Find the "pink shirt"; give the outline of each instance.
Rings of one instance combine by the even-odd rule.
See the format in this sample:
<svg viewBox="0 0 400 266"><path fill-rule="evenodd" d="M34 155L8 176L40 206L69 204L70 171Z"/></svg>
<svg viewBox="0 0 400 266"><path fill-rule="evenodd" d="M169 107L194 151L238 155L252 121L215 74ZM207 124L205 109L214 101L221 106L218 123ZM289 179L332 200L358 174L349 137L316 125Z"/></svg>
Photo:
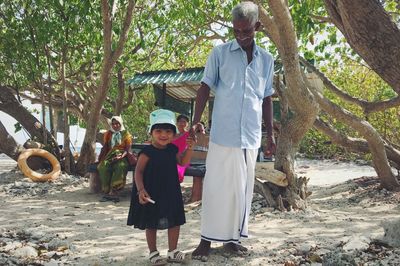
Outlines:
<svg viewBox="0 0 400 266"><path fill-rule="evenodd" d="M187 146L186 140L189 135L189 132L185 132L185 133L176 139L172 141L172 145L173 144L178 147L178 153L179 155L184 151L186 150ZM179 165L179 163L177 166L179 182L182 182L184 178L184 174L186 169L190 164L183 165Z"/></svg>

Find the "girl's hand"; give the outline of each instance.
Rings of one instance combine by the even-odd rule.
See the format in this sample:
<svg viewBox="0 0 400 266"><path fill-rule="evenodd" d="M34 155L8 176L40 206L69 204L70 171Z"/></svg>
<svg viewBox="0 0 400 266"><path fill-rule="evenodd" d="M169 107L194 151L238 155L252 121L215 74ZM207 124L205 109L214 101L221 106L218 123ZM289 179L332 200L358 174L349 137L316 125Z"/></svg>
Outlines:
<svg viewBox="0 0 400 266"><path fill-rule="evenodd" d="M194 124L190 127L189 131L189 135L192 139L196 141L196 132L198 132L198 128L199 128L201 124L199 123L195 124Z"/></svg>
<svg viewBox="0 0 400 266"><path fill-rule="evenodd" d="M189 136L186 140L187 145L187 149L189 150L193 150L194 146L196 142L195 141L192 137Z"/></svg>
<svg viewBox="0 0 400 266"><path fill-rule="evenodd" d="M139 203L143 205L149 203L149 199L151 198L150 196L145 189L143 189L138 192Z"/></svg>

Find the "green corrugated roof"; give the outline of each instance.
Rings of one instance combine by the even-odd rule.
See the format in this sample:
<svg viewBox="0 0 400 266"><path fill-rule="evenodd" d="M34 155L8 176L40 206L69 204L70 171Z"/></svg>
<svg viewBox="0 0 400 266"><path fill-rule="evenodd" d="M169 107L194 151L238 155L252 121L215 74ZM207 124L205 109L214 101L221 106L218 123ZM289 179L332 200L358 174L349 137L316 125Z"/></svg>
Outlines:
<svg viewBox="0 0 400 266"><path fill-rule="evenodd" d="M192 68L184 70L170 70L150 71L137 74L127 81L128 85L135 87L140 87L149 84L153 84L157 105L163 108L167 108L180 113L189 114L190 110L190 103L196 98L197 90L200 86L200 82L203 76L204 71L204 67L200 67L196 68ZM274 102L274 118L280 120L280 111L279 102ZM166 99L162 99L162 83L166 83ZM210 97L214 97L212 90L210 93Z"/></svg>
<svg viewBox="0 0 400 266"><path fill-rule="evenodd" d="M170 70L152 71L144 72L140 74L137 74L128 80L128 84L135 87L144 85L149 84L161 84L165 83L170 84L193 82L197 83L201 81L204 71L204 67L199 67L197 68L192 68L184 70Z"/></svg>
<svg viewBox="0 0 400 266"><path fill-rule="evenodd" d="M127 81L129 86L138 87L143 86L147 84L151 84L155 87L162 89L164 83L166 90L166 94L172 97L181 101L188 102L196 98L197 90L200 86L200 82L203 76L204 71L204 67L199 67L195 68L190 68L183 70L170 70L150 71L137 74ZM214 97L213 93L211 93L211 97Z"/></svg>

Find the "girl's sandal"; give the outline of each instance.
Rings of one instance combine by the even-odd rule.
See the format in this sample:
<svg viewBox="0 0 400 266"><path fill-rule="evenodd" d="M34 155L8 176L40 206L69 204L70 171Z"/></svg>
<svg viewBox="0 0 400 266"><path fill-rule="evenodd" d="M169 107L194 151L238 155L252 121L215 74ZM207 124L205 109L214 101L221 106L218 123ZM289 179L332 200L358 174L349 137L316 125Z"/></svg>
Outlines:
<svg viewBox="0 0 400 266"><path fill-rule="evenodd" d="M156 250L156 251L151 252L148 257L151 264L151 265L155 266L162 265L166 265L168 263L166 259L160 256L159 251Z"/></svg>
<svg viewBox="0 0 400 266"><path fill-rule="evenodd" d="M184 263L186 262L186 258L185 254L177 249L176 249L172 251L168 251L167 260L168 262L177 263Z"/></svg>

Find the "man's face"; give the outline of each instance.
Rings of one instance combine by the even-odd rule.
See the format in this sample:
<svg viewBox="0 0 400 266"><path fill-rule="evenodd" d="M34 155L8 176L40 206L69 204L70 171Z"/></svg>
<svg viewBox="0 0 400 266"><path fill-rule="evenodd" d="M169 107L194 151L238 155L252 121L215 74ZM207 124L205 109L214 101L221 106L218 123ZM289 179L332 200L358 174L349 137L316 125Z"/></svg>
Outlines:
<svg viewBox="0 0 400 266"><path fill-rule="evenodd" d="M258 30L260 23L258 22L252 25L248 20L236 20L234 21L233 22L233 29L234 35L239 45L244 49L246 49L252 46L255 34L255 31Z"/></svg>

